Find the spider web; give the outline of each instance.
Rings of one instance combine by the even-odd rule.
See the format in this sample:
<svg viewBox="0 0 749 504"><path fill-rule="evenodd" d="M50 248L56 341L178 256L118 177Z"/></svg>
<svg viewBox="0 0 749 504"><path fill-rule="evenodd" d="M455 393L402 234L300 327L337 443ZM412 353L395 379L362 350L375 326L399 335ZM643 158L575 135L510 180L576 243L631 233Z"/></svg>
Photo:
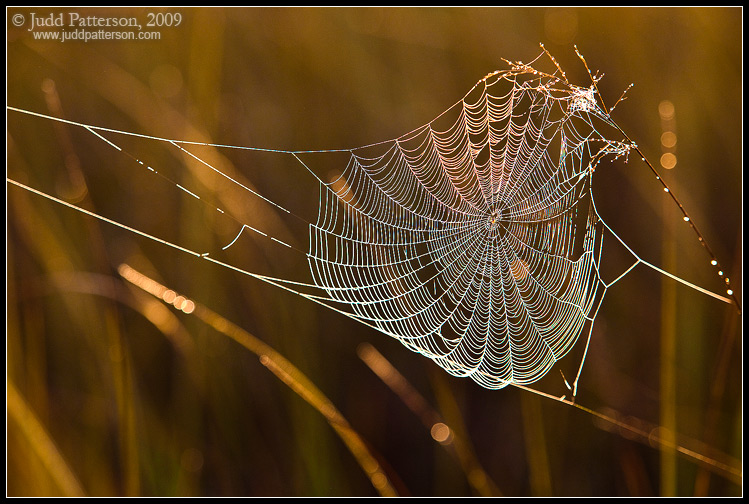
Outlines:
<svg viewBox="0 0 749 504"><path fill-rule="evenodd" d="M603 138L594 124L600 112L589 89L577 88L556 77L518 68L487 75L466 97L434 121L390 143L384 154L369 158L354 151L341 177L321 187L319 217L310 228L309 267L316 286L323 288L331 299L349 306L356 317L401 341L407 348L426 355L454 376L468 376L486 388L500 388L510 384L530 384L542 378L575 344L581 334L593 321L606 286L597 272L602 242L602 226L591 196L592 171L603 156L627 154L628 144Z"/></svg>
<svg viewBox="0 0 749 504"><path fill-rule="evenodd" d="M731 300L683 280L638 257L599 216L592 193L593 173L601 160L619 158L639 149L613 121L597 95L596 77L589 88L571 85L559 67L550 75L519 62L484 77L463 98L431 122L396 139L355 149L319 151L285 151L164 139L82 124L11 107L7 109L82 127L154 174L159 172L118 145L115 135L127 135L165 142L282 212L299 217L288 209L218 170L191 149L195 146L240 149L292 156L319 184L319 203L315 222L303 219L309 230L309 247L306 252L242 221L238 235L222 249L233 247L244 231L304 254L312 280L302 281L260 275L116 222L8 178L9 183L149 238L296 293L394 337L411 350L427 356L452 375L469 377L485 388L497 389L510 385L524 387L540 380L574 347L582 335L586 339L575 381L566 384L574 398L594 323L606 290L641 263L693 288L727 302ZM604 236L611 236L631 253L634 263L613 281L604 281L600 269ZM334 152L346 154L347 162L330 181L323 178L304 160L309 156ZM711 265L721 268L686 212L656 173L711 257ZM200 195L172 181L178 188L201 201Z"/></svg>

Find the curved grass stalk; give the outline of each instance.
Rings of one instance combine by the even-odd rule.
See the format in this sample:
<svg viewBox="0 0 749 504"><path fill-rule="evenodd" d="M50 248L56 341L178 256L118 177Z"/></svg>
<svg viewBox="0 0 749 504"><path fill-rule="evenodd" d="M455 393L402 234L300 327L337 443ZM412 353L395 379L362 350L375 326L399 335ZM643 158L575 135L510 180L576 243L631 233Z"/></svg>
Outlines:
<svg viewBox="0 0 749 504"><path fill-rule="evenodd" d="M387 475L364 441L335 406L311 380L282 355L250 333L208 308L179 294L123 263L118 270L123 278L152 295L186 313L194 315L202 321L239 344L259 357L261 363L292 390L320 413L325 418L347 447L381 496L397 496L397 492Z"/></svg>
<svg viewBox="0 0 749 504"><path fill-rule="evenodd" d="M610 432L618 432L622 436L659 449L672 449L682 456L696 463L701 467L738 485L742 485L743 473L741 462L727 454L713 450L702 442L680 435L666 432L662 426L653 425L638 419L629 418L627 422L617 419L620 415L612 409L605 413L596 411L576 403L568 403L569 405L585 412L595 417L602 422L597 427Z"/></svg>
<svg viewBox="0 0 749 504"><path fill-rule="evenodd" d="M469 483L480 496L500 496L501 492L483 468L477 459L465 435L465 431L459 418L457 408L453 408L456 412L450 422L444 419L394 366L371 344L362 343L356 351L360 358L404 403L421 421L430 433L431 437L443 446L452 455L457 458L464 472Z"/></svg>

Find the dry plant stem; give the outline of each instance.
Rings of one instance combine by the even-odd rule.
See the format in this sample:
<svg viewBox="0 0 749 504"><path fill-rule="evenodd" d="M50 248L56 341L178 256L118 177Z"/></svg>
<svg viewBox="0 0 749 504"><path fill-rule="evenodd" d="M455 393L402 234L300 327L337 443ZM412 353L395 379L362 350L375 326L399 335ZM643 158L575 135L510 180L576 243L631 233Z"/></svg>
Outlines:
<svg viewBox="0 0 749 504"><path fill-rule="evenodd" d="M673 448L683 456L696 462L706 469L735 483L741 485L742 475L741 463L731 456L716 450L712 450L702 442L693 439L678 435L672 440L666 439L659 433L663 430L660 426L652 425L647 431L640 428L584 406L570 399L562 398L522 385L512 383L517 388L574 407L594 416L609 425L614 426L633 435L628 435L627 437L660 449L664 447ZM699 446L693 449L684 445ZM640 425L647 422L639 421ZM709 452L712 456L704 455Z"/></svg>
<svg viewBox="0 0 749 504"><path fill-rule="evenodd" d="M12 382L8 380L6 385L7 397L7 410L9 418L12 418L59 488L63 495L72 497L85 496L85 492L77 478L59 451L48 433Z"/></svg>
<svg viewBox="0 0 749 504"><path fill-rule="evenodd" d="M447 377L441 373L432 373L436 398L440 410L450 428L453 435L450 439L454 454L458 457L469 482L481 496L502 496L502 493L480 464L476 455L463 420L463 415L450 386Z"/></svg>
<svg viewBox="0 0 749 504"><path fill-rule="evenodd" d="M364 441L332 403L304 374L274 349L240 327L202 305L193 302L182 296L176 296L173 291L124 264L119 267L119 274L128 281L165 302L167 300L177 308L192 314L219 332L230 338L259 357L261 363L304 400L322 414L343 441L364 471L377 491L383 496L397 496L397 492L378 462L368 449Z"/></svg>
<svg viewBox="0 0 749 504"><path fill-rule="evenodd" d="M139 291L133 291L143 296L136 297L120 282L114 277L84 272L53 273L52 278L53 287L61 291L102 297L127 307L139 313L164 335L164 336L185 359L189 358L193 348L193 343L186 329L181 323L175 314L159 302Z"/></svg>
<svg viewBox="0 0 749 504"><path fill-rule="evenodd" d="M443 445L447 451L458 459L470 485L482 496L500 496L501 492L485 471L477 459L467 439L460 417L460 413L456 405L449 408L451 412L449 420L445 420L412 385L375 347L368 343L362 343L357 350L358 356L404 403L421 421L431 435L433 439ZM454 399L441 387L439 395L444 406L449 402L454 403Z"/></svg>
<svg viewBox="0 0 749 504"><path fill-rule="evenodd" d="M712 456L704 455L711 450L703 443L676 435L667 438L662 435L662 427L651 425L645 426L645 422L639 421L644 427L639 427L626 423L615 418L575 403L568 402L567 404L592 415L612 426L620 428L620 435L657 448L671 448L683 456L697 463L702 467L715 473L738 485L742 484L743 474L740 461L724 453L714 451ZM688 448L686 444L696 447ZM626 430L627 435L623 436Z"/></svg>

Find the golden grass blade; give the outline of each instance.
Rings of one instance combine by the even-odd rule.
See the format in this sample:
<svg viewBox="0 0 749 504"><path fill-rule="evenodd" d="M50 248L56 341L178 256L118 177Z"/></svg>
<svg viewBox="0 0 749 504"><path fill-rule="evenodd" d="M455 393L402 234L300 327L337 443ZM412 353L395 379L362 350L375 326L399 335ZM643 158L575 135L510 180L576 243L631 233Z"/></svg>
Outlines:
<svg viewBox="0 0 749 504"><path fill-rule="evenodd" d="M449 406L451 420L447 422L426 400L396 368L371 344L362 343L357 350L359 357L406 405L419 418L430 433L431 437L446 448L450 453L458 459L469 483L480 496L496 496L502 494L478 461L466 437L457 405ZM441 390L442 403L453 402L446 391Z"/></svg>
<svg viewBox="0 0 749 504"><path fill-rule="evenodd" d="M122 264L118 271L123 278L138 287L188 314L192 314L219 332L230 338L259 357L260 362L324 417L343 441L366 474L377 491L383 496L397 496L397 491L377 460L372 454L361 437L332 403L300 370L274 349L240 327L204 306L180 295L127 265Z"/></svg>
<svg viewBox="0 0 749 504"><path fill-rule="evenodd" d="M6 385L7 397L7 409L9 417L13 419L52 478L61 490L62 495L69 496L85 496L86 493L72 470L60 452L49 434L11 381L9 380Z"/></svg>
<svg viewBox="0 0 749 504"><path fill-rule="evenodd" d="M113 301L121 305L126 306L139 313L163 334L166 339L171 343L176 351L186 357L193 351L194 344L185 328L180 322L176 315L161 303L138 291L133 291L142 294L143 298L135 297L114 277L86 272L77 271L71 272L56 273L50 276L56 288L62 291L99 296Z"/></svg>
<svg viewBox="0 0 749 504"><path fill-rule="evenodd" d="M571 403L570 405L587 413L597 417L596 425L601 429L616 433L623 437L643 443L659 449L663 447L673 449L682 456L695 462L705 469L723 477L739 485L742 485L743 473L740 461L731 456L713 449L702 442L678 435L666 434L662 426L651 425L641 420L628 417L626 422L619 419L620 415L615 411L607 408L607 413L602 413L583 406L577 403ZM637 425L632 421L636 421Z"/></svg>

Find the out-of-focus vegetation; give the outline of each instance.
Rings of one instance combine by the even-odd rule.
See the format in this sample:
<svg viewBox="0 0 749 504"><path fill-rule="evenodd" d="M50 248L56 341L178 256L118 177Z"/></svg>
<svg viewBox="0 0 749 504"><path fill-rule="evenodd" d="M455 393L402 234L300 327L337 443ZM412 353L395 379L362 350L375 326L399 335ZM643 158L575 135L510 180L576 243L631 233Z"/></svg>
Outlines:
<svg viewBox="0 0 749 504"><path fill-rule="evenodd" d="M742 324L735 308L639 268L608 291L596 323L578 395L579 403L652 435L651 441L581 410L512 388L488 392L467 379L457 379L383 335L292 294L93 219L8 184L7 189L7 491L9 495L59 495L81 491L90 495L378 495L377 486L321 413L249 351L194 315L168 308L118 275L119 264L127 263L250 332L289 360L328 398L366 444L397 492L403 495L740 495L742 445ZM531 61L544 43L574 82L587 86L589 79L571 44L576 44L592 68L606 73L598 88L610 104L634 83L613 117L656 164L665 150L676 154L676 166L661 170L721 261L740 300L742 292L742 12L740 8L504 9L7 9L7 99L10 106L90 124L167 138L289 150L350 148L396 137L438 116L490 71L507 67L502 59ZM221 220L174 186L158 180L89 132L9 111L7 115L7 176L122 223L196 250L218 250L237 234L236 223ZM597 169L594 194L602 217L642 257L710 290L725 290L700 245L672 210L644 164L633 158ZM244 222L256 222L304 251L307 229L197 168L195 162L166 143L113 135L111 139L184 186L199 187ZM149 12L181 13L180 26L159 27L159 41L40 41L28 30L31 11L38 19L69 12L106 17L135 17L145 25ZM279 155L202 148L200 156L286 206L305 210L314 189L295 160ZM265 274L288 277L304 274L304 260L248 238L225 254L235 265ZM377 376L364 356L385 358L402 376L395 386ZM676 145L665 139L659 104L672 102ZM621 271L627 255L604 244L604 267ZM680 452L654 443L675 430ZM694 450L719 464L698 464L684 449Z"/></svg>

